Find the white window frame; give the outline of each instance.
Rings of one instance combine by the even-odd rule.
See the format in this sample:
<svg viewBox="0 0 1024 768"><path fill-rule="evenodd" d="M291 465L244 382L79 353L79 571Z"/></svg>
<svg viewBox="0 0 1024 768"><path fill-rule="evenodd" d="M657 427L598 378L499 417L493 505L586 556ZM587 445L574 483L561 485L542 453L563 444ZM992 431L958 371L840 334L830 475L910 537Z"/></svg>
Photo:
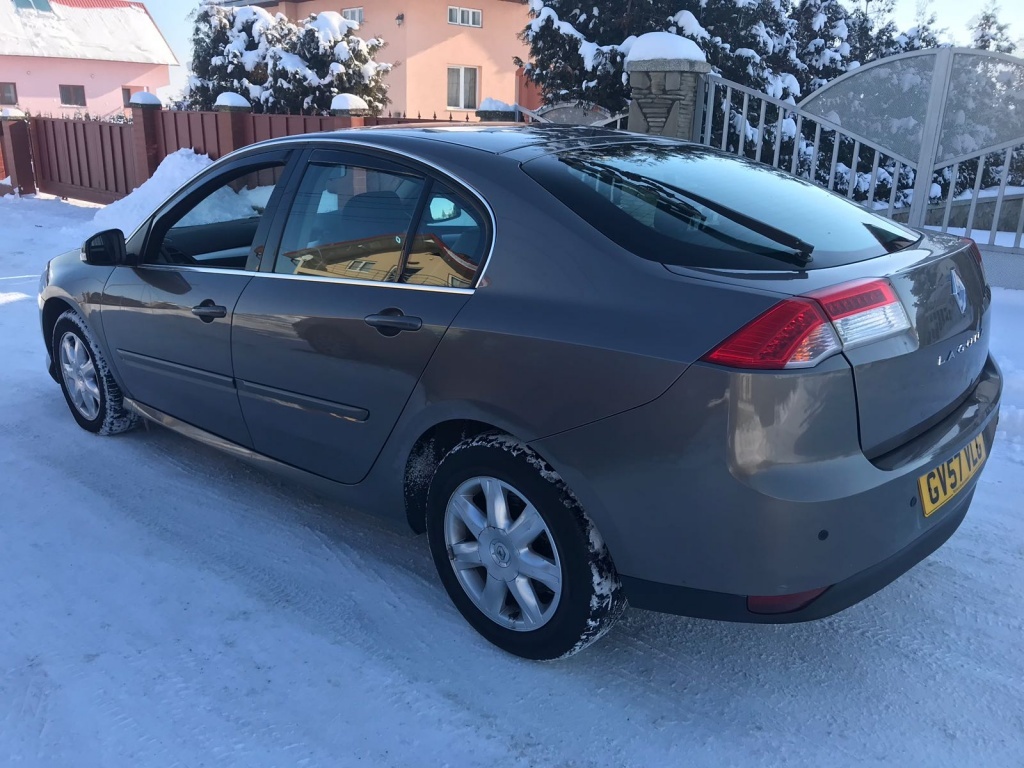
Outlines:
<svg viewBox="0 0 1024 768"><path fill-rule="evenodd" d="M476 66L449 65L446 70L446 92L447 90L447 77L449 72L454 69L459 71L459 105L448 104L446 109L453 110L473 110L478 109L480 101L479 97L480 89L480 76L481 68ZM474 95L474 106L465 106L466 100L466 91L465 74L466 70L474 70L476 73L476 92ZM446 101L449 99L446 94Z"/></svg>
<svg viewBox="0 0 1024 768"><path fill-rule="evenodd" d="M482 27L482 10L457 6L448 6L448 24L453 25L464 26L478 28Z"/></svg>
<svg viewBox="0 0 1024 768"><path fill-rule="evenodd" d="M355 7L350 7L342 9L341 14L344 19L355 22L361 25L365 22L364 10L364 6L359 6Z"/></svg>

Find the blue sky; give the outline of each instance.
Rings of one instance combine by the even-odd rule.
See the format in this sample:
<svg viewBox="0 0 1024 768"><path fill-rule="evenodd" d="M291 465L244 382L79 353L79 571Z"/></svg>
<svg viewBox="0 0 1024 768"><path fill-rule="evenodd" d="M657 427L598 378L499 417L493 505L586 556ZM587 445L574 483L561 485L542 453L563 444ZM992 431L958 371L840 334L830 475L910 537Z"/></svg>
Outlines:
<svg viewBox="0 0 1024 768"><path fill-rule="evenodd" d="M198 4L198 0L145 0L146 4L183 66L172 70L172 84L178 88L183 86L186 74L184 66L191 56L191 24L187 17ZM968 44L970 40L968 26L970 19L978 13L983 3L976 0L931 0L930 5L937 15L940 27L945 27L949 38L962 45ZM1023 0L1001 0L1001 17L1004 22L1018 22L1011 27L1011 33L1015 38L1024 37L1024 22L1019 11L1014 10ZM896 21L902 28L913 26L919 0L898 0L896 7ZM857 0L847 0L852 7L858 4Z"/></svg>

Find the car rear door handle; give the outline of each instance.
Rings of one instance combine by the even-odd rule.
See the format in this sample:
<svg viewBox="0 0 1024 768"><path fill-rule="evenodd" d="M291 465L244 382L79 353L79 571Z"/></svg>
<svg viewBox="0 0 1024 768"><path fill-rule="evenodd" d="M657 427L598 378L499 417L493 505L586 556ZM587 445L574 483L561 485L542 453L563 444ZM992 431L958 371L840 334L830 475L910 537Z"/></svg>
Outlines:
<svg viewBox="0 0 1024 768"><path fill-rule="evenodd" d="M367 315L364 319L366 324L377 329L384 336L394 336L403 331L419 331L423 326L422 318L405 315L399 308L387 308L376 314Z"/></svg>
<svg viewBox="0 0 1024 768"><path fill-rule="evenodd" d="M208 323L216 319L227 317L227 310L225 306L216 305L210 300L206 300L191 309L192 314L198 317L203 321Z"/></svg>

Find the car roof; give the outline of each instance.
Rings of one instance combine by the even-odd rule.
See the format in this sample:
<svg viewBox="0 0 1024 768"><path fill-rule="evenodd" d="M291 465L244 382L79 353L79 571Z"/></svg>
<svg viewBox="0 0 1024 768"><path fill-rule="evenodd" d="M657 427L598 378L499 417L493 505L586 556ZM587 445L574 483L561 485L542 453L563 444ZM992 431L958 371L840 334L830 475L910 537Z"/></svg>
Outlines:
<svg viewBox="0 0 1024 768"><path fill-rule="evenodd" d="M517 160L577 147L626 142L650 141L656 137L628 133L600 127L536 123L530 124L501 124L427 123L421 124L370 127L288 137L265 143L301 141L328 141L332 139L413 152L427 150L430 145L442 144L495 155L515 154Z"/></svg>

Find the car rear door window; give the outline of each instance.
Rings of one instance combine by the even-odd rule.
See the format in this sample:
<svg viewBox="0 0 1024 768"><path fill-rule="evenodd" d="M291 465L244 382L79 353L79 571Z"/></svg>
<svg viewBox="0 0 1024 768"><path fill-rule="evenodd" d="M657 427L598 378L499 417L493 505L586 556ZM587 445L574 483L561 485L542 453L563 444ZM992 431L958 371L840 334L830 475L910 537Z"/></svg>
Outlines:
<svg viewBox="0 0 1024 768"><path fill-rule="evenodd" d="M469 288L473 286L487 248L487 233L482 216L467 199L446 185L436 182L432 186L402 273L401 281L409 284L453 288Z"/></svg>
<svg viewBox="0 0 1024 768"><path fill-rule="evenodd" d="M306 170L288 215L275 267L276 273L380 282L397 282L407 239L425 186L425 179L416 175L336 163L312 163Z"/></svg>

